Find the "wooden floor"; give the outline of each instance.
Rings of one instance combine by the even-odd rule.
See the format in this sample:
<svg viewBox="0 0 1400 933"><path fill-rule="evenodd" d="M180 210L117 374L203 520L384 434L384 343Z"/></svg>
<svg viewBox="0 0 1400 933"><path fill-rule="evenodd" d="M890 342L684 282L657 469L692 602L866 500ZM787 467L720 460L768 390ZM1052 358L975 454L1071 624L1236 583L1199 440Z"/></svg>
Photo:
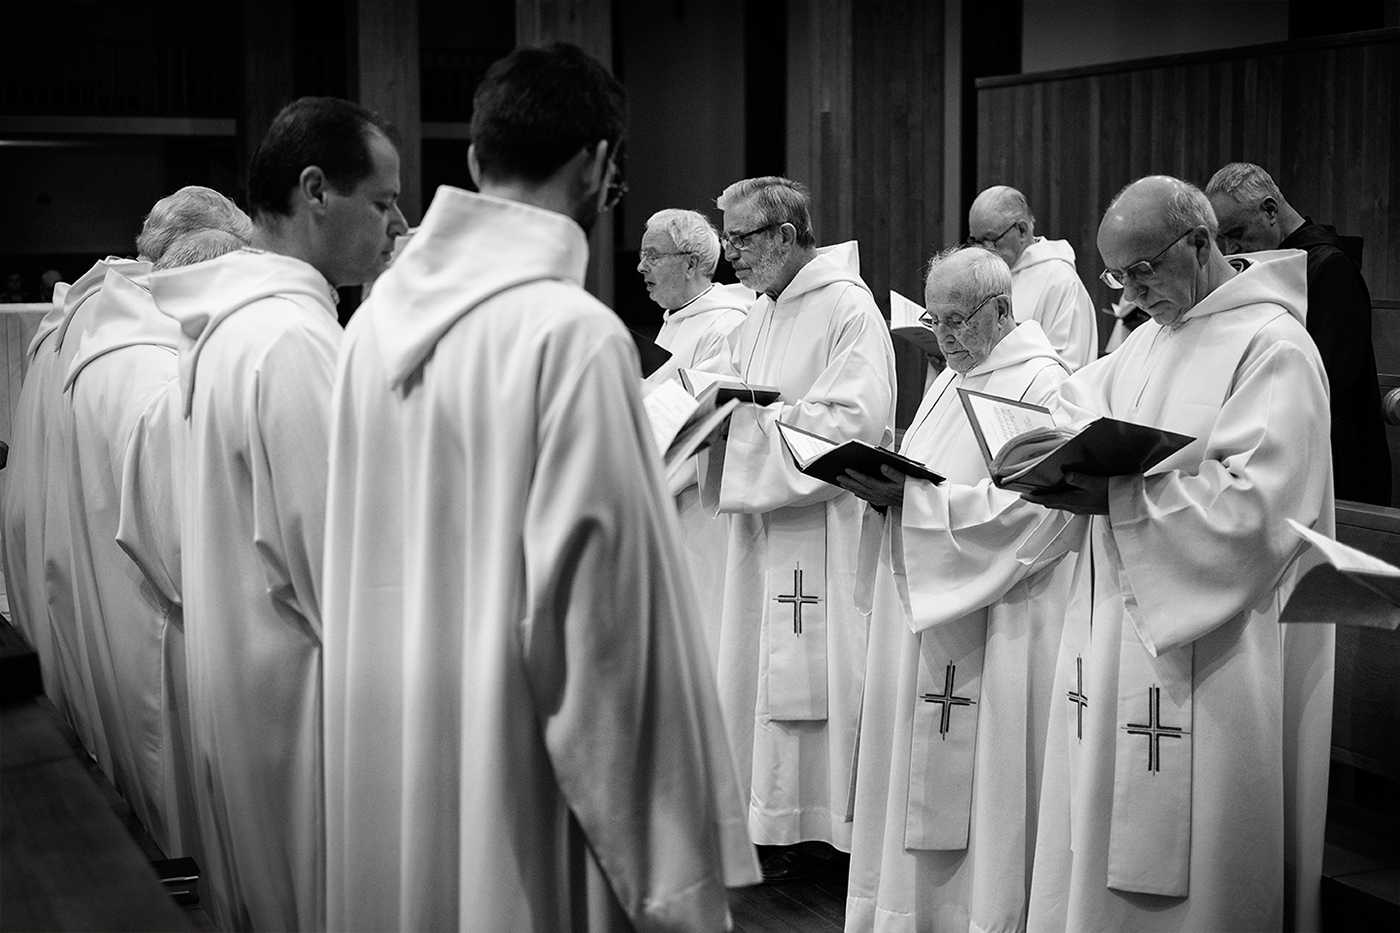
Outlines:
<svg viewBox="0 0 1400 933"><path fill-rule="evenodd" d="M839 853L829 861L828 869L810 879L785 885L761 885L731 890L729 898L735 933L841 933L844 925L844 912L849 860Z"/></svg>

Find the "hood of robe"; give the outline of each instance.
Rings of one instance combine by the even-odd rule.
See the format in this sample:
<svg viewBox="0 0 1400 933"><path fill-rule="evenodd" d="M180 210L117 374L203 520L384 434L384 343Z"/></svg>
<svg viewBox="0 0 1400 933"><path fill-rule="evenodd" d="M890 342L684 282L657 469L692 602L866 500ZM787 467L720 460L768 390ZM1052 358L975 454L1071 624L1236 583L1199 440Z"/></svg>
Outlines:
<svg viewBox="0 0 1400 933"><path fill-rule="evenodd" d="M707 290L682 308L664 311L663 316L663 323L668 323L673 320L679 320L716 310L736 310L746 313L757 299L756 293L739 283L725 284L715 283Z"/></svg>
<svg viewBox="0 0 1400 933"><path fill-rule="evenodd" d="M1031 320L1020 323L994 346L986 360L963 375L967 378L988 373L1025 362L1041 358L1058 363L1069 373L1068 367L1064 364L1038 322Z"/></svg>
<svg viewBox="0 0 1400 933"><path fill-rule="evenodd" d="M233 313L261 299L278 296L306 306L318 306L335 318L335 293L325 278L312 265L293 257L245 247L208 261L152 273L149 278L151 296L162 313L175 320L179 327L179 365L185 418L190 414L199 357L211 334Z"/></svg>
<svg viewBox="0 0 1400 933"><path fill-rule="evenodd" d="M390 387L398 387L428 359L438 342L456 322L492 296L526 282L551 279L582 285L588 259L588 243L582 227L565 215L518 202L443 186L437 191L419 229L402 254L376 282L367 307L375 341L385 361Z"/></svg>
<svg viewBox="0 0 1400 933"><path fill-rule="evenodd" d="M1268 303L1282 307L1302 324L1306 325L1307 296L1306 251L1289 249L1237 254L1228 258L1238 273L1186 312L1177 326L1198 318L1252 304Z"/></svg>
<svg viewBox="0 0 1400 933"><path fill-rule="evenodd" d="M69 390L80 372L92 361L115 350L133 346L160 346L175 352L179 345L180 327L174 319L160 313L151 296L146 275L128 277L116 269L108 269L101 292L101 313L78 337L77 351L69 367L63 386L64 391Z"/></svg>
<svg viewBox="0 0 1400 933"><path fill-rule="evenodd" d="M55 353L61 348L73 316L82 304L103 288L107 271L116 269L125 275L142 275L150 271L151 263L141 260L132 260L110 255L97 263L73 283L60 292L60 286L55 287L53 309L44 316L26 352L31 359L47 336L57 330L57 338L53 348Z"/></svg>
<svg viewBox="0 0 1400 933"><path fill-rule="evenodd" d="M844 282L855 285L869 293L870 289L860 276L860 267L857 241L851 241L819 248L816 256L803 267L778 297L779 304L797 300L806 294L834 283Z"/></svg>
<svg viewBox="0 0 1400 933"><path fill-rule="evenodd" d="M1043 237L1037 237L1031 244L1027 246L1011 269L1013 275L1030 267L1044 263L1064 262L1074 270L1076 255L1070 243L1063 240L1049 240Z"/></svg>

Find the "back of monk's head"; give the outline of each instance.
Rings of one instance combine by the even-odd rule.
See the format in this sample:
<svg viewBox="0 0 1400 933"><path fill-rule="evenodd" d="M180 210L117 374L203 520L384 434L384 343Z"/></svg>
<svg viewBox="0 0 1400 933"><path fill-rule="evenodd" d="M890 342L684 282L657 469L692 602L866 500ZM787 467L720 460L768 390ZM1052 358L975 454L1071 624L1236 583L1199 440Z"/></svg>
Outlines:
<svg viewBox="0 0 1400 933"><path fill-rule="evenodd" d="M492 65L475 94L471 138L482 177L492 180L518 179L536 183L545 181L581 150L607 140L610 152L616 151L626 129L626 91L601 63L574 45L557 43L540 48L521 48Z"/></svg>
<svg viewBox="0 0 1400 933"><path fill-rule="evenodd" d="M172 243L159 260L155 262L153 267L156 271L184 266L213 259L246 246L246 242L236 235L225 230L215 229L203 229L191 232Z"/></svg>
<svg viewBox="0 0 1400 933"><path fill-rule="evenodd" d="M136 243L139 254L152 262L158 262L174 242L194 231L206 229L222 230L242 240L242 246L248 243L252 234L252 225L248 216L229 199L215 190L201 186L186 186L156 202L146 217Z"/></svg>

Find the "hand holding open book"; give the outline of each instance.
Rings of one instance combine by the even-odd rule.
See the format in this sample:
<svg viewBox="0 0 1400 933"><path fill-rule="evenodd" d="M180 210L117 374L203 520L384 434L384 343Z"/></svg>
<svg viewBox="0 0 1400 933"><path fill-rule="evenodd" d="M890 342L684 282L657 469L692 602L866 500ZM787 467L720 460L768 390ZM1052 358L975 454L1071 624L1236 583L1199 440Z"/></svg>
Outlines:
<svg viewBox="0 0 1400 933"><path fill-rule="evenodd" d="M1064 479L1070 473L1093 477L1141 474L1193 441L1193 437L1102 416L1079 430L1056 425L1047 408L959 387L960 396L994 483L999 487L1039 495L1069 493L1076 489Z"/></svg>
<svg viewBox="0 0 1400 933"><path fill-rule="evenodd" d="M882 478L881 466L888 466L908 476L928 480L936 484L943 482L944 477L930 470L927 466L895 452L860 440L852 440L840 443L786 423L779 421L777 425L780 434L799 471L833 485L840 485L837 481L849 469L874 477Z"/></svg>
<svg viewBox="0 0 1400 933"><path fill-rule="evenodd" d="M706 400L696 399L674 381L668 381L658 386L646 395L643 401L657 448L666 469L668 486L673 495L679 493L684 486L680 481L687 475L684 467L689 458L712 442L739 403L735 399L715 406L713 394Z"/></svg>

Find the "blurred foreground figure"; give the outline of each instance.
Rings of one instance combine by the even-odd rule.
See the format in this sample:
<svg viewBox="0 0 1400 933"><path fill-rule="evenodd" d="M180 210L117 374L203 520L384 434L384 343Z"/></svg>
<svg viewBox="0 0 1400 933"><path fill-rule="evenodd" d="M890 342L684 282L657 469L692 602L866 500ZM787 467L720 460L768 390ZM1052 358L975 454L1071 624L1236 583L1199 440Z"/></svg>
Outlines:
<svg viewBox="0 0 1400 933"><path fill-rule="evenodd" d="M517 51L493 65L476 94L469 164L481 194L441 187L414 237L352 320L336 378L326 539L326 737L328 925L332 930L721 930L728 922L726 885L757 881L671 502L642 405L636 347L614 314L582 290L589 229L621 189L615 157L625 126L624 91L599 63L571 45Z"/></svg>

